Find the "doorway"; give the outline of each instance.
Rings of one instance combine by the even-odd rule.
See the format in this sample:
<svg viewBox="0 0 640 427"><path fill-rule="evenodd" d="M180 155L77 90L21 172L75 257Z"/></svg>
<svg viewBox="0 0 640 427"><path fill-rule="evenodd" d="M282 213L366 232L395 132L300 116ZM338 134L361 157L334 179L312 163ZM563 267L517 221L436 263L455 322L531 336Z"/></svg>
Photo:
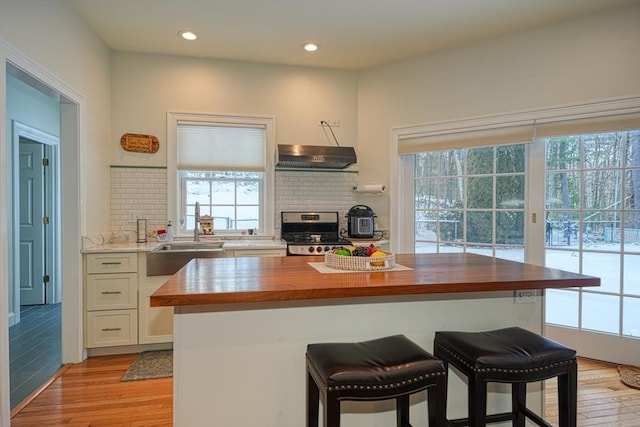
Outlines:
<svg viewBox="0 0 640 427"><path fill-rule="evenodd" d="M13 75L8 79L11 144L11 166L14 193L11 205L11 244L14 256L9 290L13 323L9 330L10 393L11 409L15 407L50 378L62 365L60 244L60 198L58 158L60 137L38 129L40 127L59 132L60 112L59 99L30 86L27 78ZM19 108L23 104L28 107Z"/></svg>
<svg viewBox="0 0 640 427"><path fill-rule="evenodd" d="M60 304L62 356L63 363L78 363L87 356L83 346L82 311L83 304L81 242L85 227L86 209L83 203L86 193L84 182L85 170L84 163L87 101L84 96L44 68L16 50L0 41L0 128L10 129L14 119L8 93L10 89L7 84L10 77L22 78L31 89L52 95L58 108L56 121L59 127L59 162L60 202L58 214L60 228L60 235L56 242L58 246L53 252L59 255L59 289L65 303ZM0 217L8 233L0 233L0 301L4 302L0 307L0 425L10 425L10 399L9 326L13 320L13 286L9 286L16 266L14 261L16 249L14 245L14 209L7 203L0 203ZM2 177L0 181L0 197L12 203L16 185L11 169L14 163L8 149L0 150L0 161ZM1 132L0 137L0 146L9 147L13 145L10 132Z"/></svg>

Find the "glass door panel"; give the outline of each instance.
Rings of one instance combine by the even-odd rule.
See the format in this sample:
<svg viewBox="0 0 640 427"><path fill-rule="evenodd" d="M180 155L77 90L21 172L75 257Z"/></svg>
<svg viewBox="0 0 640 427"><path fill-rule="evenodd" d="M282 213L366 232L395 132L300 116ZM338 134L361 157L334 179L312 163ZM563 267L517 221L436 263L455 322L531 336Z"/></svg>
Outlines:
<svg viewBox="0 0 640 427"><path fill-rule="evenodd" d="M546 308L545 313L548 335L575 347L582 356L622 363L640 363L640 144L638 131L629 131L556 137L537 140L534 144L544 144L546 153L545 192L545 208L546 230L545 242L546 266L594 276L601 277L601 286L595 288L552 290L546 291Z"/></svg>

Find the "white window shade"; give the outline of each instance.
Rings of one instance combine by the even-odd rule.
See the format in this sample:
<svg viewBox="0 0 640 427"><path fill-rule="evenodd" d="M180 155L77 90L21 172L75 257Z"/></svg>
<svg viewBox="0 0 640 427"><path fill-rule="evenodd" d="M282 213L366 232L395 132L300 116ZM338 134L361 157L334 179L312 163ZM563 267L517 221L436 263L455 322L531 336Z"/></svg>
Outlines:
<svg viewBox="0 0 640 427"><path fill-rule="evenodd" d="M177 169L200 170L253 171L264 172L266 168L266 126L258 126L244 125L240 126L221 124L210 125L179 122L177 128Z"/></svg>
<svg viewBox="0 0 640 427"><path fill-rule="evenodd" d="M604 115L595 117L548 120L536 123L536 137L538 138L568 135L574 135L594 133L615 132L623 131L627 130L640 129L640 112L631 112L633 113Z"/></svg>
<svg viewBox="0 0 640 427"><path fill-rule="evenodd" d="M495 127L480 129L463 129L455 130L437 131L413 135L403 135L398 142L398 154L409 154L439 150L449 150L487 146L524 143L532 143L534 135L533 124L526 124L504 125L499 127Z"/></svg>

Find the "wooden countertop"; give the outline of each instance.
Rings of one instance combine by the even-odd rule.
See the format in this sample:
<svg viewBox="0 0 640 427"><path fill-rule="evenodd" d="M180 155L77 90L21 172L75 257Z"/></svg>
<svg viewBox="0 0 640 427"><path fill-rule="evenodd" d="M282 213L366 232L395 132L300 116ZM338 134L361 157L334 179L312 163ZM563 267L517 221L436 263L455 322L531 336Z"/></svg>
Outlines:
<svg viewBox="0 0 640 427"><path fill-rule="evenodd" d="M413 269L404 271L353 272L322 274L310 266L308 262L322 262L325 258L303 256L194 259L173 276L151 296L151 307L243 303L339 298L473 292L576 287L601 285L599 278L473 254L396 254L396 263Z"/></svg>

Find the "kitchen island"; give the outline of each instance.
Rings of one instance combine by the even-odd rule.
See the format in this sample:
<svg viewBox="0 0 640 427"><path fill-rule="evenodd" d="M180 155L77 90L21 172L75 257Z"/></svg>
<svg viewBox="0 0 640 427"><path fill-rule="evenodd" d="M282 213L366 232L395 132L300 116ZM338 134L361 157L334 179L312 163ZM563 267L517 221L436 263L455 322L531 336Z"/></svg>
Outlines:
<svg viewBox="0 0 640 427"><path fill-rule="evenodd" d="M577 286L599 286L599 278L471 254L398 254L395 262L409 269L394 271L321 273L308 263L322 263L323 257L231 258L192 260L151 296L151 306L174 306L174 426L300 427L304 425L305 389L305 352L308 342L355 341L402 333L431 352L434 332L438 330L478 331L516 325L542 334L542 297L533 304L514 304L514 290L535 289L541 297L543 289ZM380 427L393 424L395 403L390 402L347 402L343 404L343 426ZM461 379L453 373L449 381L449 417L463 416L466 408L466 389ZM497 385L491 388L489 410L503 410L510 405L509 388ZM419 394L412 401L412 424L416 427L426 426L426 396ZM540 411L542 404L540 389L532 388L529 397L533 409Z"/></svg>

